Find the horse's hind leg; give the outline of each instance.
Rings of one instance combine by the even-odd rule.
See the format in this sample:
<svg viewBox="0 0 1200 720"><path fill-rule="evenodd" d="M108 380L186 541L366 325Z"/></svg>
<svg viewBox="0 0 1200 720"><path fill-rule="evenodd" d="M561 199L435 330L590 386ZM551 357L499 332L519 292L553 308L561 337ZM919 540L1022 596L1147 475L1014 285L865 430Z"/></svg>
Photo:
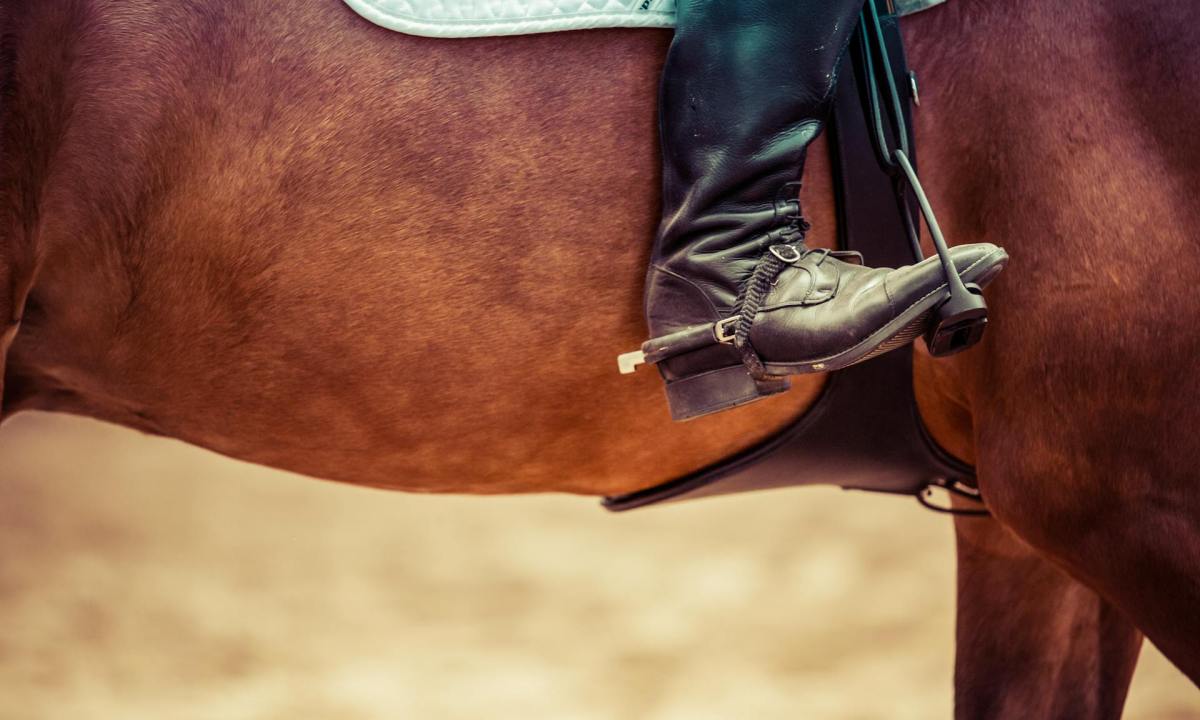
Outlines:
<svg viewBox="0 0 1200 720"><path fill-rule="evenodd" d="M1112 606L1039 555L993 519L957 518L958 569L957 655L955 677L957 718L1119 718L1142 643L1142 635Z"/></svg>

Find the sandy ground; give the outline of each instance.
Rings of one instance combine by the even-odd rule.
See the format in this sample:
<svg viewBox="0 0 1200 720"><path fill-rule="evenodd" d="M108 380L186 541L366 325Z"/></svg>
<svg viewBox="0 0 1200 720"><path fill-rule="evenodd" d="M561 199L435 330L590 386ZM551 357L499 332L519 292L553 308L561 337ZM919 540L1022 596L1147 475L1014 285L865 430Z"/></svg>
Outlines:
<svg viewBox="0 0 1200 720"><path fill-rule="evenodd" d="M905 500L813 488L706 501L619 516L606 515L589 499L558 497L480 499L408 496L318 482L231 461L194 448L79 419L27 414L4 426L0 442L0 718L286 719L311 718L687 718L937 718L951 715L953 564L950 523ZM1133 718L1200 718L1200 693L1152 648L1146 647L1126 716Z"/></svg>

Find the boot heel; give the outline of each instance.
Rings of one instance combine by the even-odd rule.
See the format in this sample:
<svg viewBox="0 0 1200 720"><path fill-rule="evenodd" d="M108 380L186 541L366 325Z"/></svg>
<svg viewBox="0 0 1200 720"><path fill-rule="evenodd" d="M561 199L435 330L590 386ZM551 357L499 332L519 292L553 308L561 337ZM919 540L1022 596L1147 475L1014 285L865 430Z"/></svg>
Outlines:
<svg viewBox="0 0 1200 720"><path fill-rule="evenodd" d="M788 377L757 382L745 367L739 364L669 381L665 387L672 420L683 421L742 405L790 389Z"/></svg>

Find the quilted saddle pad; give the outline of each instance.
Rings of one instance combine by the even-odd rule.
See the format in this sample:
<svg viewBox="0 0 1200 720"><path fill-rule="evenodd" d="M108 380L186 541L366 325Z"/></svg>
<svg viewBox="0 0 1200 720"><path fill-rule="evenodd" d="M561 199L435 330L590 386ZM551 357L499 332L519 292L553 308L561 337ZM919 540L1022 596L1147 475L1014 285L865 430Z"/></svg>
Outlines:
<svg viewBox="0 0 1200 720"><path fill-rule="evenodd" d="M674 27L675 0L345 0L353 10L375 24L404 33L434 37L474 37L524 34L583 29L629 27ZM945 0L894 0L898 13L906 14L930 7Z"/></svg>

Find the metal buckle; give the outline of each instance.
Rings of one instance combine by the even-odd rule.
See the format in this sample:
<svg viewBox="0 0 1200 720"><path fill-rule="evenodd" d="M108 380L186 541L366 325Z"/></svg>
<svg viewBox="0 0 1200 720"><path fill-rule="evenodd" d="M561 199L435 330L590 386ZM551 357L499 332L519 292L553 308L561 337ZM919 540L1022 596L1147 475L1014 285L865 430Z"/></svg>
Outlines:
<svg viewBox="0 0 1200 720"><path fill-rule="evenodd" d="M730 344L734 342L735 337L738 324L741 319L741 315L735 315L717 322L714 325L714 336L719 343Z"/></svg>
<svg viewBox="0 0 1200 720"><path fill-rule="evenodd" d="M777 244L769 247L769 251L780 260L789 264L799 261L803 257L803 253L797 248L790 245Z"/></svg>

